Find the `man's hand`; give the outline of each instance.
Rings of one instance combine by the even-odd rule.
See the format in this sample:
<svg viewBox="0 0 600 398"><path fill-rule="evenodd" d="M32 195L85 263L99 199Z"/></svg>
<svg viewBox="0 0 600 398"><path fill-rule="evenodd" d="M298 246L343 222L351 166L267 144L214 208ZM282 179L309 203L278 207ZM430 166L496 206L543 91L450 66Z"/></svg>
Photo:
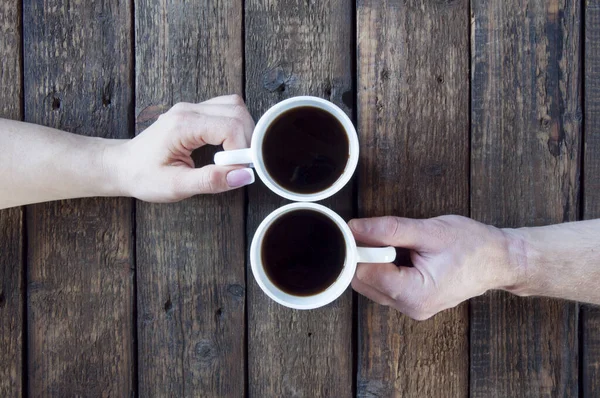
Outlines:
<svg viewBox="0 0 600 398"><path fill-rule="evenodd" d="M209 165L196 169L191 156L193 150L205 145L223 145L225 150L248 148L254 127L254 123L241 98L236 95L215 98L199 104L179 103L175 105L148 128L135 138L115 146L108 147L104 162L107 169L119 167L115 174L124 195L152 202L174 202L197 194L218 193L254 183L254 174L252 169L235 166L225 166Z"/></svg>
<svg viewBox="0 0 600 398"><path fill-rule="evenodd" d="M390 306L417 320L424 320L445 309L453 307L472 297L480 295L491 289L516 289L526 270L521 267L519 241L512 232L485 225L462 216L445 216L431 219L421 220L391 217L352 220L349 224L358 242L375 246L389 245L409 249L413 267L408 264L359 264L352 285L355 290L380 304Z"/></svg>

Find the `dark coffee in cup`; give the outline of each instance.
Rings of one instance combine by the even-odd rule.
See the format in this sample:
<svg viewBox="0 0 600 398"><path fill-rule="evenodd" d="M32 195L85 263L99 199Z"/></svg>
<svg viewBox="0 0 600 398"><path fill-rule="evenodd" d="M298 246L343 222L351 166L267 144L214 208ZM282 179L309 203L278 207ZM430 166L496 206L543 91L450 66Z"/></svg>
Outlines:
<svg viewBox="0 0 600 398"><path fill-rule="evenodd" d="M266 131L262 145L263 159L267 173L272 177L275 182L285 189L298 194L310 194L322 191L333 185L343 173L349 158L349 141L348 136L342 124L335 116L323 109L312 106L301 106L292 108L284 112L271 122Z"/></svg>
<svg viewBox="0 0 600 398"><path fill-rule="evenodd" d="M334 283L342 271L346 257L346 246L343 234L335 222L326 215L318 211L301 209L287 212L278 217L268 228L265 232L261 248L261 259L268 279L279 289L291 295L298 296L309 296L317 294L325 290Z"/></svg>

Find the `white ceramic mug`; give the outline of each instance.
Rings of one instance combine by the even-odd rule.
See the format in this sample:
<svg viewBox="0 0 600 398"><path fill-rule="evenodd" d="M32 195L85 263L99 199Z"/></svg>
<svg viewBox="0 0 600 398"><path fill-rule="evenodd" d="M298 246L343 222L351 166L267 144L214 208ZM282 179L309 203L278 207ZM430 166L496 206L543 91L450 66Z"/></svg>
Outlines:
<svg viewBox="0 0 600 398"><path fill-rule="evenodd" d="M342 295L351 283L358 263L362 262L371 263L389 263L395 260L396 252L393 247L374 248L358 247L349 227L343 219L336 213L328 208L318 204L310 203L294 203L278 208L266 217L259 226L253 238L250 251L251 268L256 281L263 291L272 299L282 305L296 309L314 309L327 305ZM320 212L333 221L343 234L346 247L346 256L343 268L336 280L325 290L316 294L307 296L295 296L280 289L270 280L265 271L262 260L262 245L265 234L269 227L283 214L299 210L310 210Z"/></svg>
<svg viewBox="0 0 600 398"><path fill-rule="evenodd" d="M294 201L318 201L332 196L344 187L351 178L356 168L359 157L359 145L356 131L351 121L345 113L333 103L317 97L305 96L299 96L290 98L278 103L272 107L260 118L254 130L250 148L244 149L219 152L215 154L214 161L216 165L227 165L248 164L252 165L265 185L275 193L287 199ZM272 122L283 113L293 108L310 106L322 109L335 117L342 125L347 135L349 144L349 155L344 171L335 183L323 190L315 193L305 194L293 192L279 185L269 174L265 167L262 152L262 145L264 136Z"/></svg>

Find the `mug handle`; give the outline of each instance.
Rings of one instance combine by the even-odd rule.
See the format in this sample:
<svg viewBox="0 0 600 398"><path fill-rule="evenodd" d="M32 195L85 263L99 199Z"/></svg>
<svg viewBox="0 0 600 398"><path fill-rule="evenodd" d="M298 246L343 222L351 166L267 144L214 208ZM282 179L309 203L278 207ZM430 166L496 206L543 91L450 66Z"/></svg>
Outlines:
<svg viewBox="0 0 600 398"><path fill-rule="evenodd" d="M217 152L214 157L214 163L217 165L242 165L249 164L253 163L252 156L252 151L249 147L244 149Z"/></svg>
<svg viewBox="0 0 600 398"><path fill-rule="evenodd" d="M358 261L360 263L389 263L393 262L396 258L396 251L394 247L389 246L387 247L374 248L364 247L357 247Z"/></svg>

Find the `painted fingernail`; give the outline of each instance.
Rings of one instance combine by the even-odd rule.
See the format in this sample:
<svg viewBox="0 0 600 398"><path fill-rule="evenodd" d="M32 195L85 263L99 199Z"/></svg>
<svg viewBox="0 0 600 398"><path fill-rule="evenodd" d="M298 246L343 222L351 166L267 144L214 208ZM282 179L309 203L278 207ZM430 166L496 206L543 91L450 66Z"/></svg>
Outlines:
<svg viewBox="0 0 600 398"><path fill-rule="evenodd" d="M349 222L349 224L350 228L354 231L358 233L364 233L368 232L368 224L366 220L362 219L354 219Z"/></svg>
<svg viewBox="0 0 600 398"><path fill-rule="evenodd" d="M228 173L226 178L228 184L230 188L236 188L240 187L254 183L255 179L254 171L250 168L245 168L243 169L237 169L232 171Z"/></svg>

